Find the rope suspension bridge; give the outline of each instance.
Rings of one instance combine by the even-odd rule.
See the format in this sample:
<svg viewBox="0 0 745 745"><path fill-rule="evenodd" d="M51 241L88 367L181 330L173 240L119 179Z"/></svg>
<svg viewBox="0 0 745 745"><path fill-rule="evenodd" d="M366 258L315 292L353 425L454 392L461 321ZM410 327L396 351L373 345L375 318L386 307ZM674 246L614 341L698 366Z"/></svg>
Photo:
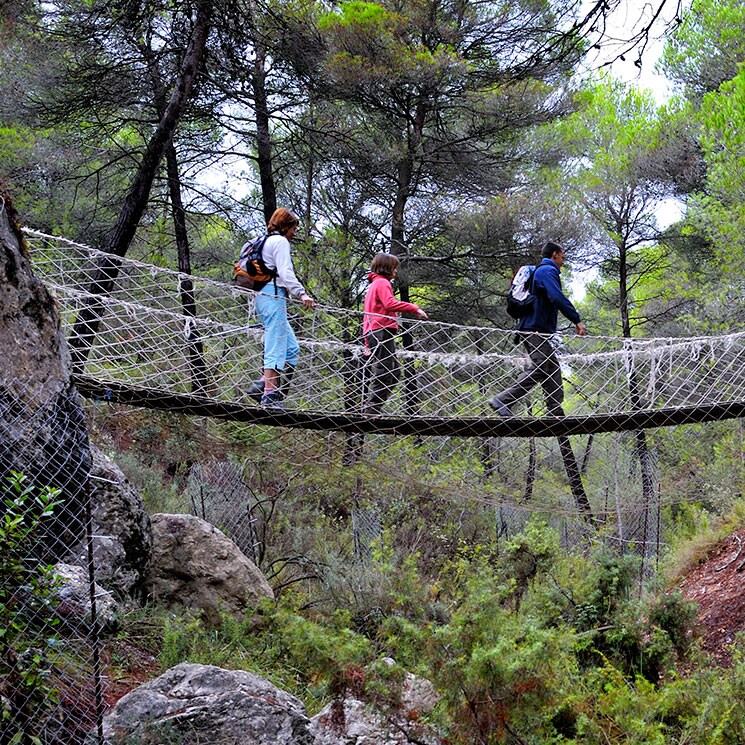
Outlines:
<svg viewBox="0 0 745 745"><path fill-rule="evenodd" d="M738 418L745 414L745 333L689 338L627 338L557 335L552 338L562 367L566 394L563 418L543 414L539 387L532 403L512 417L496 417L487 403L491 395L508 387L530 364L510 330L402 319L401 380L380 416L360 414L366 383L365 351L361 339L361 312L318 305L312 312L290 300L290 315L301 349L300 361L283 410L261 408L245 391L261 373L263 332L255 313L255 294L226 282L187 275L127 258L117 257L65 239L26 229L34 268L56 296L73 355L73 380L83 395L122 403L247 422L312 429L409 435L538 437L625 431ZM97 331L83 340L75 320L94 309ZM96 291L102 275L109 281L107 293ZM76 360L76 351L85 340L86 354Z"/></svg>

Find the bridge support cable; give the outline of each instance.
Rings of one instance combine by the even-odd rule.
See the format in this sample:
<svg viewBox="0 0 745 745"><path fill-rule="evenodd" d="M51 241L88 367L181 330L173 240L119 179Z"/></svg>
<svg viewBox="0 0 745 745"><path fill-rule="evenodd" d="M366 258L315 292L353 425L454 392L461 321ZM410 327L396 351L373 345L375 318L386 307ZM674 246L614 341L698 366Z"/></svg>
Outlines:
<svg viewBox="0 0 745 745"><path fill-rule="evenodd" d="M80 393L90 399L130 405L138 407L247 423L314 430L406 436L469 437L563 437L660 428L741 418L745 416L745 400L723 404L635 412L624 414L587 416L495 417L472 417L450 418L382 416L370 417L360 414L330 414L319 411L286 409L276 410L250 405L221 401L191 394L165 394L161 391L120 383L103 383L91 377L74 374L71 380Z"/></svg>

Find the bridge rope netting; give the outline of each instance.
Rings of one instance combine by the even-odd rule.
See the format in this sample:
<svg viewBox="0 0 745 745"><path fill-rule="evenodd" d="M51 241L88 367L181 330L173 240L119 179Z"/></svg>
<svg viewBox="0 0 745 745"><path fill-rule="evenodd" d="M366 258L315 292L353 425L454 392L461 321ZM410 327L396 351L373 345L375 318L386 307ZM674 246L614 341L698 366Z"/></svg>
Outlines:
<svg viewBox="0 0 745 745"><path fill-rule="evenodd" d="M362 312L319 305L311 311L290 300L290 316L302 353L282 411L262 409L245 391L261 375L263 332L255 312L255 294L226 282L196 277L130 259L111 256L94 248L26 229L34 266L58 299L71 346L78 345L75 320L94 306L98 325L82 365L76 367L76 384L92 395L227 418L309 428L427 435L556 435L618 431L740 417L745 410L745 333L689 338L623 338L558 334L552 339L561 363L565 390L564 417L545 416L539 387L527 406L514 406L515 417L495 418L488 398L511 385L530 363L512 330L401 319L401 379L379 417L361 415L368 375L361 336ZM109 291L102 295L91 291L102 270L110 279Z"/></svg>
<svg viewBox="0 0 745 745"><path fill-rule="evenodd" d="M414 504L423 524L415 529L438 532L438 523L448 524L441 540L457 536L466 543L487 523L501 536L520 529L533 513L551 517L569 543L602 525L604 540L652 559L660 553L662 511L666 505L699 504L703 488L708 501L722 505L744 489L745 461L737 456L745 446L745 333L691 338L629 339L559 333L554 339L564 375L564 416L547 416L540 385L512 408L514 417L495 417L488 399L514 382L530 363L511 330L401 319L399 354L403 375L379 416L362 414L367 383L361 312L318 305L312 311L290 301L291 320L301 348L299 363L281 410L263 408L246 391L262 372L263 333L255 311L255 294L219 280L187 275L130 258L117 257L65 239L26 229L33 266L57 300L73 358L73 383L89 399L90 428L116 451L118 431L137 431L141 408L165 412L140 437L153 437L154 451L167 439L180 442L178 459L201 473L239 470L258 504L268 495L294 491L353 518L355 551L370 551L384 529L399 524L402 506ZM245 503L221 497L205 511L232 536L236 510L245 512ZM97 322L96 331L83 337L76 332L85 313ZM187 502L167 511L191 511ZM681 482L680 471L695 475Z"/></svg>

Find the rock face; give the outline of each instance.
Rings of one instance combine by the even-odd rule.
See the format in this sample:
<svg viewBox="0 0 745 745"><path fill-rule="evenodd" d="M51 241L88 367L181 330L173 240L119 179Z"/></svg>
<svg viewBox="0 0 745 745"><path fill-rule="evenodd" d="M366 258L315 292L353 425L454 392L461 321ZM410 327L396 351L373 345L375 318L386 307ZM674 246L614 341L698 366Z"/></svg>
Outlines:
<svg viewBox="0 0 745 745"><path fill-rule="evenodd" d="M153 599L172 607L181 606L202 610L210 621L219 621L219 610L239 613L247 607L247 602L254 602L263 598L273 598L273 592L260 570L219 530L200 518L190 515L154 514L151 519L153 542L150 566L146 584L147 593Z"/></svg>
<svg viewBox="0 0 745 745"><path fill-rule="evenodd" d="M0 375L6 393L21 398L31 390L38 392L59 392L69 384L69 359L65 342L60 329L60 318L54 301L40 279L34 276L23 236L17 228L9 202L0 200L0 323L0 342L3 352L0 362Z"/></svg>
<svg viewBox="0 0 745 745"><path fill-rule="evenodd" d="M144 599L145 592L144 585L149 564L152 541L150 521L140 494L133 488L119 467L98 448L92 444L91 449L92 459L91 486L93 551L97 582L120 598ZM86 546L80 543L73 551L73 560L80 565L86 565Z"/></svg>
<svg viewBox="0 0 745 745"><path fill-rule="evenodd" d="M33 275L27 251L8 197L0 194L0 478L3 482L10 470L20 471L39 486L52 486L61 489L62 505L55 510L53 526L41 537L37 548L44 560L62 559L84 532L87 475L90 465L90 455L85 417L79 396L70 384L69 357L60 326L59 314L53 299L40 280Z"/></svg>
<svg viewBox="0 0 745 745"><path fill-rule="evenodd" d="M212 743L216 745L315 745L309 730L309 721L302 702L257 675L244 671L229 671L217 667L182 663L157 678L122 697L104 721L104 737L106 745L122 745L135 742L152 744L169 742Z"/></svg>

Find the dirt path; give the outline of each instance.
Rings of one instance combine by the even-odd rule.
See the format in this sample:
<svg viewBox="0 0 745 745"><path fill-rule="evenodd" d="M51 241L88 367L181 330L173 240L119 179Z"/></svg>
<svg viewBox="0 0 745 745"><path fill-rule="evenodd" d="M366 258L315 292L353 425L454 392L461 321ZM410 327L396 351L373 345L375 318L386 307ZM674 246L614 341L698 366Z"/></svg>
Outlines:
<svg viewBox="0 0 745 745"><path fill-rule="evenodd" d="M710 554L706 560L689 573L680 585L685 598L696 602L699 607L698 628L705 650L722 665L728 666L732 663L731 647L736 633L745 630L745 529L732 534L718 545Z"/></svg>

